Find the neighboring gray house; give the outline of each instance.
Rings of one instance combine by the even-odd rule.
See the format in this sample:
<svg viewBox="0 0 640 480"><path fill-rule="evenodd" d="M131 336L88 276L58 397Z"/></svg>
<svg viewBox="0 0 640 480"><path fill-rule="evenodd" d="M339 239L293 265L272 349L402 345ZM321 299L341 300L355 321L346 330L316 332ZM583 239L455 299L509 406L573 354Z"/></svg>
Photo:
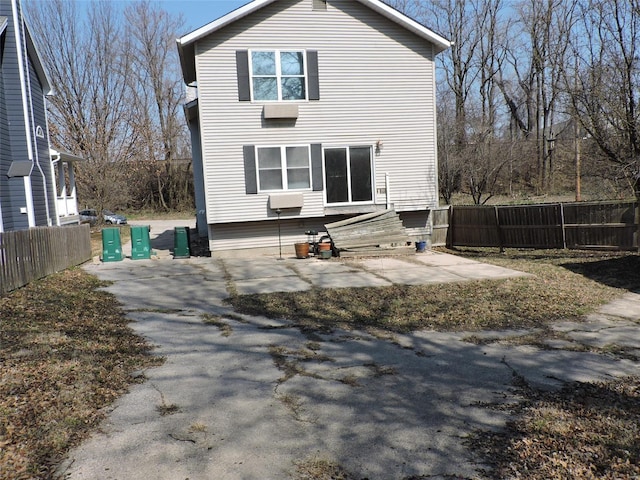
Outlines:
<svg viewBox="0 0 640 480"><path fill-rule="evenodd" d="M50 84L28 28L22 16L20 2L16 0L0 0L0 232L39 226L59 225L56 210L56 194L49 145L45 98L51 91Z"/></svg>
<svg viewBox="0 0 640 480"><path fill-rule="evenodd" d="M208 236L211 251L278 246L278 211L283 245L305 240L308 229L324 230L324 224L351 216L395 207L413 239L423 238L430 233L428 211L438 205L435 84L435 56L450 46L449 41L378 0L256 0L177 40L185 83L197 89L197 97L185 106L193 147L198 229L201 236Z"/></svg>

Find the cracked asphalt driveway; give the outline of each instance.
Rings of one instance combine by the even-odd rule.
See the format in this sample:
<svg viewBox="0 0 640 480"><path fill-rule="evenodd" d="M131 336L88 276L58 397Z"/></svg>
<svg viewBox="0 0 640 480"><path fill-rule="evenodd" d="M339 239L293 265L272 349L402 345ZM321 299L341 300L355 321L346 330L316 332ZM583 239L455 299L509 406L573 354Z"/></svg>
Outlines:
<svg viewBox="0 0 640 480"><path fill-rule="evenodd" d="M530 384L554 389L567 381L604 380L638 373L638 363L632 359L559 349L509 345L498 342L469 343L464 333L418 332L383 340L362 332L337 330L331 333L301 331L289 322L236 314L223 305L228 286L219 260L194 258L185 261L157 260L88 266L90 272L115 282L108 288L124 305L135 331L157 346L157 354L167 357L164 365L141 373L148 381L136 385L113 405L99 432L69 455L59 472L68 479L274 479L301 478L296 472L297 463L318 460L341 466L356 479L480 478L479 466L464 445L464 438L475 429L500 428L507 419L507 410L485 408L486 404L517 402L512 385L514 375L524 377ZM637 353L640 348L640 295L629 293L616 304L607 306L585 324L557 324L574 342L596 342L592 332L604 329ZM515 335L519 332L486 332L488 339Z"/></svg>

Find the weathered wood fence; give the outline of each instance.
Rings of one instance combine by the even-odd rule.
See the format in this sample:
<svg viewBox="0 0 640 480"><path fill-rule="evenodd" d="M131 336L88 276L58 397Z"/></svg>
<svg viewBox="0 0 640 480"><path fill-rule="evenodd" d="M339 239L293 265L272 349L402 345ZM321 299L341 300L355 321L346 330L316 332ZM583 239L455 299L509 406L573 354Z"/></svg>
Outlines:
<svg viewBox="0 0 640 480"><path fill-rule="evenodd" d="M441 209L434 211L432 245L443 245L444 229L447 233L445 244L449 246L458 246L543 249L548 248L638 250L638 203L630 201L626 202L581 202L507 206L452 206L447 210Z"/></svg>
<svg viewBox="0 0 640 480"><path fill-rule="evenodd" d="M448 237L449 227L450 207L441 207L431 210L431 219L432 227L431 242L432 246L446 246Z"/></svg>
<svg viewBox="0 0 640 480"><path fill-rule="evenodd" d="M91 251L90 228L88 224L83 225L58 227L40 227L24 230L0 233L0 295L25 285L30 282L48 275L82 263L91 258Z"/></svg>

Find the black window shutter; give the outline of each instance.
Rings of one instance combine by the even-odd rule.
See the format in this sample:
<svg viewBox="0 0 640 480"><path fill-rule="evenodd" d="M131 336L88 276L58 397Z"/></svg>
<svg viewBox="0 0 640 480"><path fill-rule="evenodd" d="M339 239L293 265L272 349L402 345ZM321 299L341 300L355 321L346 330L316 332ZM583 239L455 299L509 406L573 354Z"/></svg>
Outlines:
<svg viewBox="0 0 640 480"><path fill-rule="evenodd" d="M238 87L238 93L239 101L251 101L250 92L249 60L248 50L241 50L236 52L237 79Z"/></svg>
<svg viewBox="0 0 640 480"><path fill-rule="evenodd" d="M257 194L258 192L257 177L255 155L255 149L253 145L244 145L243 147L245 182L245 188L246 194Z"/></svg>
<svg viewBox="0 0 640 480"><path fill-rule="evenodd" d="M307 52L307 61L308 83L308 92L309 100L320 100L319 82L318 59L318 52L311 50Z"/></svg>
<svg viewBox="0 0 640 480"><path fill-rule="evenodd" d="M323 178L322 159L322 144L312 144L311 147L312 184L313 191L322 191L324 186Z"/></svg>

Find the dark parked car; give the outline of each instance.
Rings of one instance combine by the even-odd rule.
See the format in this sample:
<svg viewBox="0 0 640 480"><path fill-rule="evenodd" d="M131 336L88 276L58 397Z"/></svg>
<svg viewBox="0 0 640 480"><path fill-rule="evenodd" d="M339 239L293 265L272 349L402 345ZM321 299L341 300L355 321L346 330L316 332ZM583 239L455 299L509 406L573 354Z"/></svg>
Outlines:
<svg viewBox="0 0 640 480"><path fill-rule="evenodd" d="M126 217L120 214L117 214L109 210L103 210L103 219L106 224L114 224L123 225L128 223Z"/></svg>
<svg viewBox="0 0 640 480"><path fill-rule="evenodd" d="M88 223L93 226L97 223L98 218L97 211L93 209L84 209L79 212L79 215L80 223Z"/></svg>

